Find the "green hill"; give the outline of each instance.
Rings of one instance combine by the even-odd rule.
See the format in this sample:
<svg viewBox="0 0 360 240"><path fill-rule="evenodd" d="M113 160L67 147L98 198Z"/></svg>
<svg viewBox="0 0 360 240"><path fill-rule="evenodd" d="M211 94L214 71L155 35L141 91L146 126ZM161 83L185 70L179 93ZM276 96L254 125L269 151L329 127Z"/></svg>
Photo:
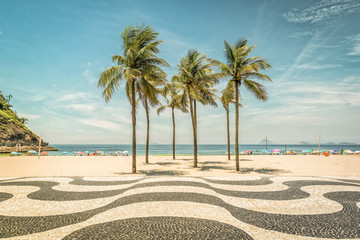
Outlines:
<svg viewBox="0 0 360 240"><path fill-rule="evenodd" d="M6 96L2 95L0 90L0 152L8 152L13 150L8 147L15 147L18 143L22 146L29 146L34 147L38 146L39 137L25 126L27 119L18 117L16 113L11 109L12 105L11 106L10 102L12 95ZM48 144L44 142L41 146L47 146Z"/></svg>

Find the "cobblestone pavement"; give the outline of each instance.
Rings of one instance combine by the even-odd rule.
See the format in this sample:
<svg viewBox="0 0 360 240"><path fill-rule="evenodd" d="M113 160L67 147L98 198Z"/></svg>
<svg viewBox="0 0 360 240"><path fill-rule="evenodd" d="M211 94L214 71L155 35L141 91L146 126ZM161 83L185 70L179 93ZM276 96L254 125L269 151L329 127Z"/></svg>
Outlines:
<svg viewBox="0 0 360 240"><path fill-rule="evenodd" d="M13 239L64 239L68 240L93 239L270 239L360 239L360 178L310 177L257 177L211 177L206 178L184 177L117 177L11 178L0 178L0 238Z"/></svg>

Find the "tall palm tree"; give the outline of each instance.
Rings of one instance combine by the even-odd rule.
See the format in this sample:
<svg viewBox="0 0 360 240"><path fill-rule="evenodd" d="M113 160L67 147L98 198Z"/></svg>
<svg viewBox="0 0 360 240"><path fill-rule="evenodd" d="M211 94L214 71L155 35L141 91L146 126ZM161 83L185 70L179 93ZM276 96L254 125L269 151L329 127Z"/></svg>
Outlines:
<svg viewBox="0 0 360 240"><path fill-rule="evenodd" d="M226 60L226 63L221 62L213 59L209 61L216 65L224 76L230 77L229 83L234 85L235 91L235 144L236 166L236 171L240 171L239 162L239 148L238 139L239 117L239 87L243 84L249 92L251 92L258 100L267 101L268 97L265 87L261 84L251 79L257 79L265 81L272 81L270 77L260 72L262 70L270 69L271 67L267 60L260 57L248 57L248 56L256 45L250 46L247 44L247 40L239 39L234 46L225 41L224 42L225 47L224 51Z"/></svg>
<svg viewBox="0 0 360 240"><path fill-rule="evenodd" d="M205 63L207 56L200 53L195 50L189 50L187 54L182 58L178 67L178 74L173 77L172 81L177 82L181 84L184 92L183 93L187 99L190 104L190 111L192 123L194 144L194 167L197 167L197 119L196 106L197 100L204 104L210 104L216 106L215 97L211 88L214 84L218 82L218 74L213 72L212 68L213 64L209 62Z"/></svg>
<svg viewBox="0 0 360 240"><path fill-rule="evenodd" d="M118 64L107 69L102 73L98 82L98 87L104 89L102 95L107 103L119 87L122 80L126 81L125 87L127 96L131 104L132 109L131 113L132 117L132 172L136 174L136 83L144 77L148 72L159 70L159 66L167 66L167 63L162 59L157 57L156 55L159 51L158 45L163 41L156 41L158 34L149 26L142 25L137 27L127 26L121 36L123 43L122 47L123 51L122 55L114 55L111 60Z"/></svg>
<svg viewBox="0 0 360 240"><path fill-rule="evenodd" d="M223 91L221 91L222 94L220 98L219 98L223 106L226 111L227 119L226 117L227 127L227 147L228 151L227 152L228 160L232 159L231 158L230 155L230 128L229 123L230 107L230 103L235 103L235 91L234 84L230 81L229 81L226 87ZM239 103L239 107L242 107L241 103L240 105Z"/></svg>
<svg viewBox="0 0 360 240"><path fill-rule="evenodd" d="M230 109L229 107L231 102L233 102L234 96L234 86L230 81L230 84L228 83L225 89L221 92L222 94L220 98L220 100L223 106L226 111L227 117L227 140L227 152L228 160L230 160L230 136L229 119Z"/></svg>
<svg viewBox="0 0 360 240"><path fill-rule="evenodd" d="M175 109L181 110L183 112L188 112L187 107L186 98L185 100L184 95L179 95L180 89L177 83L169 83L171 84L167 84L164 88L163 94L165 97L167 104L162 106L157 109L157 113L158 115L167 108L171 108L172 112L173 142L172 140L173 150L173 159L175 159L175 112L174 114ZM169 100L167 97L168 95L170 98Z"/></svg>
<svg viewBox="0 0 360 240"><path fill-rule="evenodd" d="M154 107L160 104L158 99L158 95L162 92L159 87L166 84L166 75L161 69L156 71L152 71L148 73L137 82L137 86L139 97L145 109L147 122L146 148L145 151L145 163L148 164L149 162L148 158L149 152L150 119L149 115L150 107Z"/></svg>

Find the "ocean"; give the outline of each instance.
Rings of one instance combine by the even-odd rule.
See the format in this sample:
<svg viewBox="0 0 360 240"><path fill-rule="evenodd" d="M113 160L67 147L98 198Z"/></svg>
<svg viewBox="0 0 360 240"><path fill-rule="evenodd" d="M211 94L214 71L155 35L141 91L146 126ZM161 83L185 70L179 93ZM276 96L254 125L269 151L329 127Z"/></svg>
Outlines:
<svg viewBox="0 0 360 240"><path fill-rule="evenodd" d="M114 154L118 151L128 151L131 156L132 148L131 144L50 144L60 151L55 151L49 152L49 155L62 155L63 152L68 152L69 155L79 151L83 152L87 151L93 153L96 151L104 151L106 155ZM198 144L198 155L226 155L227 151L227 144ZM292 145L278 144L276 145L268 145L266 150L270 151L274 149L280 149L284 151L293 151L300 153L304 150L318 150L318 145ZM152 144L149 148L149 155L172 155L172 144ZM321 145L319 150L332 150L336 149L341 150L347 150L356 151L360 150L360 145ZM176 155L193 155L193 145L189 144L176 144ZM251 150L254 154L259 154L266 149L266 145L252 145L246 144L244 145L239 145L239 151ZM137 155L145 155L145 144L137 144ZM231 153L234 154L235 150L234 145L231 145Z"/></svg>

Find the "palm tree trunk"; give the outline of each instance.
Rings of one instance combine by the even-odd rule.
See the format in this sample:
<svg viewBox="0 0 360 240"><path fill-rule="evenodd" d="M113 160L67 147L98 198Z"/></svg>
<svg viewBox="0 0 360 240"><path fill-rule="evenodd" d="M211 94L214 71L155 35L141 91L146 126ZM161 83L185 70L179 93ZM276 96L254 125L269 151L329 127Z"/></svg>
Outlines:
<svg viewBox="0 0 360 240"><path fill-rule="evenodd" d="M173 130L173 158L175 161L175 122L174 111L174 107L172 107L172 114Z"/></svg>
<svg viewBox="0 0 360 240"><path fill-rule="evenodd" d="M146 144L146 148L145 163L147 164L149 163L148 159L149 151L149 127L150 123L149 116L149 112L147 99L145 96L145 106L147 122L147 129Z"/></svg>
<svg viewBox="0 0 360 240"><path fill-rule="evenodd" d="M193 101L190 95L190 92L189 95L190 109L192 124L193 130L194 146L194 166L196 169L197 165L197 153L195 148L196 144L196 135L195 124L194 117L193 104L192 100Z"/></svg>
<svg viewBox="0 0 360 240"><path fill-rule="evenodd" d="M227 110L226 108L227 116L227 139L228 155L228 160L230 160L230 137L229 122L229 104L227 104Z"/></svg>
<svg viewBox="0 0 360 240"><path fill-rule="evenodd" d="M197 151L198 153L197 144L197 113L196 104L196 100L194 100L194 119L195 133L194 137L195 135L194 146L194 151L196 155L196 167L197 165Z"/></svg>
<svg viewBox="0 0 360 240"><path fill-rule="evenodd" d="M236 99L235 112L235 146L236 164L236 171L240 171L239 162L239 148L238 139L239 121L239 86L238 81L235 81L235 95Z"/></svg>
<svg viewBox="0 0 360 240"><path fill-rule="evenodd" d="M133 80L131 84L132 90L131 88L132 99L131 103L132 107L132 112L131 110L132 118L132 140L132 173L136 173L136 114L135 89L135 80Z"/></svg>

